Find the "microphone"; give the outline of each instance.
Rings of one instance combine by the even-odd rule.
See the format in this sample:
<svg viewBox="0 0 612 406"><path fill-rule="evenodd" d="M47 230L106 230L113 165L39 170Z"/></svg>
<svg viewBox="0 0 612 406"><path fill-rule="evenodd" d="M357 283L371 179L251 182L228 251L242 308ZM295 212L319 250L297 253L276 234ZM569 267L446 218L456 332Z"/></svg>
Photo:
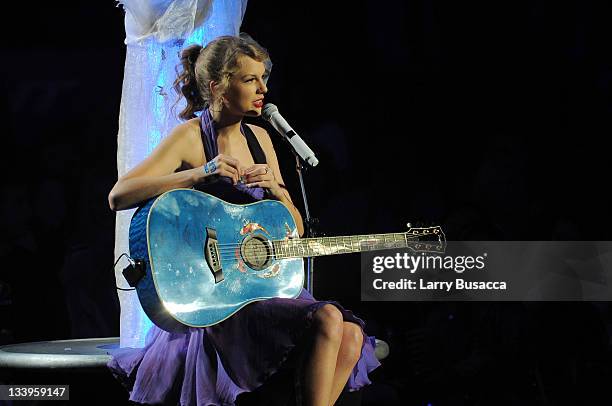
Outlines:
<svg viewBox="0 0 612 406"><path fill-rule="evenodd" d="M274 104L268 103L262 108L262 117L272 125L292 146L298 155L305 161L313 167L318 164L318 160L315 156L314 152L309 148L301 138L291 127L278 111L278 109Z"/></svg>

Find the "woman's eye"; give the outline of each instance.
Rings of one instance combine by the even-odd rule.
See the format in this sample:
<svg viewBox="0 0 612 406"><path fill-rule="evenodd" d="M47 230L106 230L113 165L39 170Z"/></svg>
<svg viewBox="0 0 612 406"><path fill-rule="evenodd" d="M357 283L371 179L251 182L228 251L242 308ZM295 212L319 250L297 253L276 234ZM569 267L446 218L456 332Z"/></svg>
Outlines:
<svg viewBox="0 0 612 406"><path fill-rule="evenodd" d="M255 80L255 78L250 78L252 79L247 80L247 82L250 82Z"/></svg>

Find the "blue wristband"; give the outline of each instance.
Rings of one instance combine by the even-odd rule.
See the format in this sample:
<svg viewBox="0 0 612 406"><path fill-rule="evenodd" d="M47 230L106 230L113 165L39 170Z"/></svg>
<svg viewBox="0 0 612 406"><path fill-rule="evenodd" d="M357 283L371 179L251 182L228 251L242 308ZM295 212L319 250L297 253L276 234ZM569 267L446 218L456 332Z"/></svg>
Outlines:
<svg viewBox="0 0 612 406"><path fill-rule="evenodd" d="M213 161L209 161L211 162L206 163L203 168L205 174L210 174L215 172L217 168L215 162Z"/></svg>

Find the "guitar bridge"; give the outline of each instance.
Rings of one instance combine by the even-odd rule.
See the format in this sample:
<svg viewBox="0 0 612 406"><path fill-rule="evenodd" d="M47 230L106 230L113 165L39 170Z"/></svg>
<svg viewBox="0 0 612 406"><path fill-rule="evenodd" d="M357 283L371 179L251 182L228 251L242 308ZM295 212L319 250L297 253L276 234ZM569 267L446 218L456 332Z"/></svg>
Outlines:
<svg viewBox="0 0 612 406"><path fill-rule="evenodd" d="M217 239L216 230L206 227L206 239L204 244L204 248L205 258L209 268L214 278L216 284L224 280L224 277L220 261L220 255L218 247Z"/></svg>

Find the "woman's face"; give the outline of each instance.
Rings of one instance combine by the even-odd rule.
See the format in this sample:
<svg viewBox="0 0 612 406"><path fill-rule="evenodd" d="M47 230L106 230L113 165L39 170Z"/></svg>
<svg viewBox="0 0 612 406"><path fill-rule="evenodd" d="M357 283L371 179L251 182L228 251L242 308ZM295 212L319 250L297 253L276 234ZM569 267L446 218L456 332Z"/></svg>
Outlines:
<svg viewBox="0 0 612 406"><path fill-rule="evenodd" d="M261 112L264 102L264 94L268 91L265 82L267 78L265 70L265 66L263 62L259 62L245 55L241 55L238 59L238 63L239 69L232 77L228 88L224 96L224 106L231 113L236 115L259 116Z"/></svg>

